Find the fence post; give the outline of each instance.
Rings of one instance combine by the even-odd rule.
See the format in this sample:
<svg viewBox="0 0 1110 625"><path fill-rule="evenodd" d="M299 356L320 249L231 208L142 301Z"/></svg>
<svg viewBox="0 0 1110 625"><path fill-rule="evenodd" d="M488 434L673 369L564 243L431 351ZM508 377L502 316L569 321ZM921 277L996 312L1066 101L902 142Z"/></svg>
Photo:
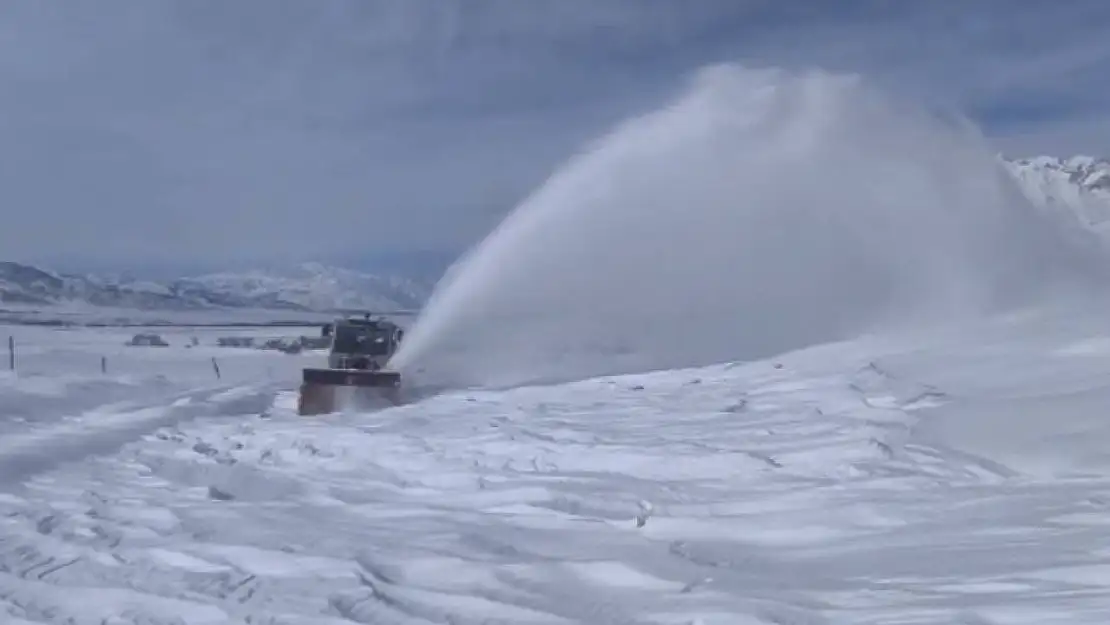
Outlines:
<svg viewBox="0 0 1110 625"><path fill-rule="evenodd" d="M15 355L15 351L14 336L9 336L8 342L9 358L9 366L10 370L14 371L16 367Z"/></svg>
<svg viewBox="0 0 1110 625"><path fill-rule="evenodd" d="M212 357L211 361L216 376L218 380L221 379L221 372L215 357Z"/></svg>

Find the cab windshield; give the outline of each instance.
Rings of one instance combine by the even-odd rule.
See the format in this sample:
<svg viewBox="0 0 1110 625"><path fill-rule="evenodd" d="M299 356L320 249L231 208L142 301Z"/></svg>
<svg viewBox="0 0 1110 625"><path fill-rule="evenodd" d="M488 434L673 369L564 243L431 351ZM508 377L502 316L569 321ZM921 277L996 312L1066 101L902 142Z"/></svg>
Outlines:
<svg viewBox="0 0 1110 625"><path fill-rule="evenodd" d="M340 325L335 328L335 334L333 350L340 353L370 355L370 356L389 355L391 330L369 326L347 325Z"/></svg>

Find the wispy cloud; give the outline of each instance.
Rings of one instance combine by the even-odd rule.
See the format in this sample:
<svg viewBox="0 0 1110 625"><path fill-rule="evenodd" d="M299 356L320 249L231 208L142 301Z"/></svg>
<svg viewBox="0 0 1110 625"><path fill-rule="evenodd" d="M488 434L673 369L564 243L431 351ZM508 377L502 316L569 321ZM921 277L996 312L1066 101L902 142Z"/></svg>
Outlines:
<svg viewBox="0 0 1110 625"><path fill-rule="evenodd" d="M445 2L426 0L236 0L163 0L68 3L10 0L0 5L0 255L33 260L112 263L140 268L160 263L200 265L386 254L412 249L457 251L472 242L584 141L620 119L658 104L694 67L733 59L760 65L817 66L863 73L891 87L969 113L1002 148L1015 152L1110 152L1110 89L1103 78L1110 61L1103 25L1110 23L1110 4L1100 0L1075 0L1064 5L1030 0L963 2L784 2L753 0L565 0Z"/></svg>
<svg viewBox="0 0 1110 625"><path fill-rule="evenodd" d="M1029 0L984 0L977 2L829 2L825 19L798 21L761 34L737 52L772 63L807 64L859 72L936 105L958 109L978 122L988 135L1017 150L1110 151L1110 135L1078 133L1069 141L1046 146L1014 137L1033 137L1040 126L1058 125L1081 116L1110 116L1110 89L1103 78L1110 67L1110 44L1105 35L1105 24L1110 23L1110 4L1093 0L1079 0L1060 5ZM854 10L836 10L850 5Z"/></svg>

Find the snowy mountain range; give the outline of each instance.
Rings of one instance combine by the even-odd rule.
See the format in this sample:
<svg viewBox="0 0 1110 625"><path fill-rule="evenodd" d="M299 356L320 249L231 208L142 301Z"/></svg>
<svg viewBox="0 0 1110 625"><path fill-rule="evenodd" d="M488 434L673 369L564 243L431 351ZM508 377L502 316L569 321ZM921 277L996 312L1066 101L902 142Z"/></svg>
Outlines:
<svg viewBox="0 0 1110 625"><path fill-rule="evenodd" d="M381 276L309 262L285 271L255 271L243 273L225 273L183 278L163 283L114 277L60 273L29 265L11 262L0 262L0 303L8 305L45 306L75 303L117 308L149 310L190 310L242 308L295 311L367 310L384 312L419 308L430 292L432 284L397 276Z"/></svg>
<svg viewBox="0 0 1110 625"><path fill-rule="evenodd" d="M1106 237L1110 237L1110 160L1078 155L1067 159L1041 156L1027 159L1004 160L1004 165L1013 176L1024 193L1034 204L1063 213L1076 219L1081 225Z"/></svg>
<svg viewBox="0 0 1110 625"><path fill-rule="evenodd" d="M104 276L67 274L13 262L0 262L0 304L46 306L77 303L108 307L150 310L190 310L244 308L297 311L375 310L410 310L419 308L431 292L433 281L386 275L376 275L314 263L303 264L288 270L254 271L243 273L223 273L177 279L163 283ZM1004 167L1010 172L1026 196L1037 205L1055 211L1110 239L1110 160L1079 156L1065 159L1042 156L1033 158L1002 159Z"/></svg>

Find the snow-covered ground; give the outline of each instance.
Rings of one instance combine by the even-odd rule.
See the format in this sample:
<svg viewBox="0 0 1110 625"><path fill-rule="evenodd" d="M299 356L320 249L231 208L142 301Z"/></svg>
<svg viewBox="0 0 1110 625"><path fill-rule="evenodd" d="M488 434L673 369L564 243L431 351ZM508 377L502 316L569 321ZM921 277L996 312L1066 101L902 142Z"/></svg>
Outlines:
<svg viewBox="0 0 1110 625"><path fill-rule="evenodd" d="M533 623L811 624L824 623L1101 624L1110 621L1110 390L1110 328L1098 319L1056 315L1016 317L928 336L860 340L805 349L769 360L500 391L453 392L380 412L305 418L294 415L296 371L321 356L212 348L217 330L168 334L169 348L124 348L122 330L13 328L21 347L20 373L0 376L0 623L148 624ZM109 374L99 373L99 356L109 356ZM210 368L214 355L222 367L222 380ZM183 347L196 334L202 345Z"/></svg>

